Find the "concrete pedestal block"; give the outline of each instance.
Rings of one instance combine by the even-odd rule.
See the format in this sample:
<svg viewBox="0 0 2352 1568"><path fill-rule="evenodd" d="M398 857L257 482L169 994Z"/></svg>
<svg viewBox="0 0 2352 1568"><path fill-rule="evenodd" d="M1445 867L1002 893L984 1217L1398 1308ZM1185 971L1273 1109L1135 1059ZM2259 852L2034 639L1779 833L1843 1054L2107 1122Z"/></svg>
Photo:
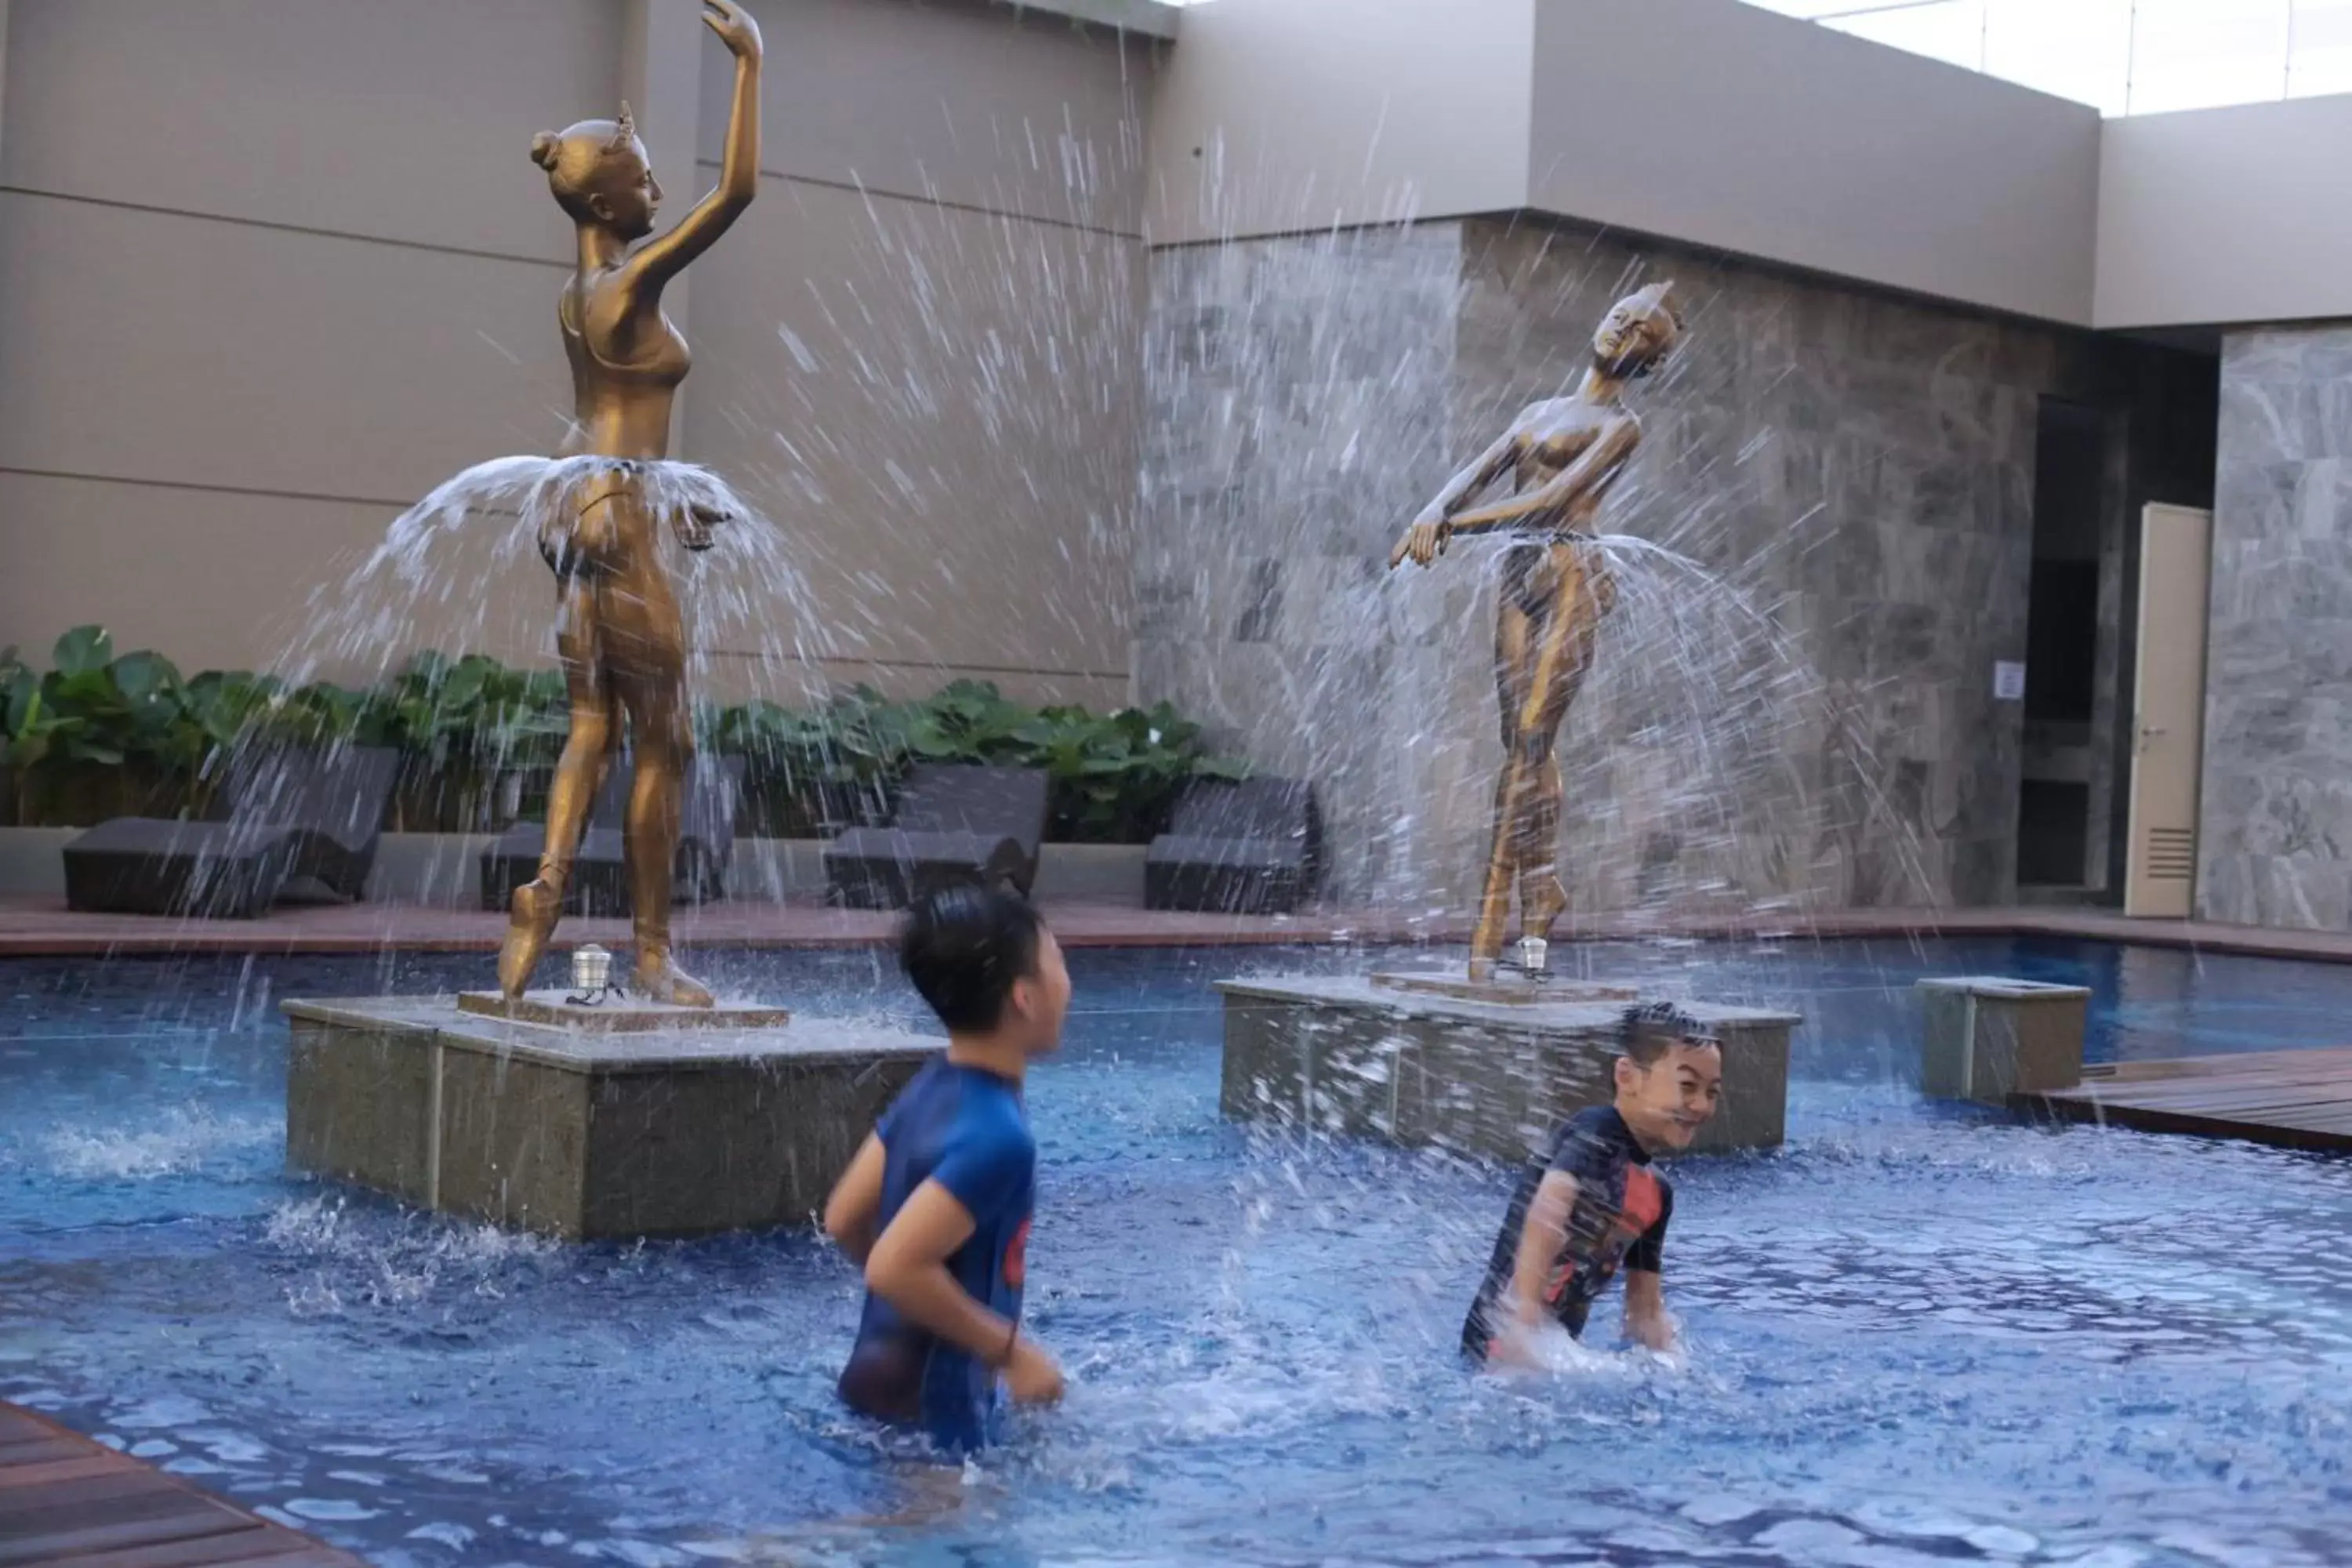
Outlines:
<svg viewBox="0 0 2352 1568"><path fill-rule="evenodd" d="M1375 986L1364 979L1301 979L1221 981L1225 1023L1221 1107L1226 1116L1514 1161L1544 1147L1562 1119L1585 1107L1611 1102L1621 1001L1494 1005ZM1725 1092L1721 1107L1693 1146L1696 1152L1776 1147L1784 1138L1790 1030L1800 1020L1792 1015L1685 1003L1685 1010L1719 1030L1724 1041Z"/></svg>
<svg viewBox="0 0 2352 1568"><path fill-rule="evenodd" d="M424 1207L573 1239L688 1235L807 1223L887 1103L940 1044L900 1032L807 1020L790 1026L589 1033L460 1013L454 996L286 1002L292 1027L288 1100L288 1161L297 1169L353 1182Z"/></svg>
<svg viewBox="0 0 2352 1568"><path fill-rule="evenodd" d="M1986 976L1925 979L1917 983L1925 1014L1921 1086L1929 1098L2005 1105L2011 1095L2075 1088L2081 1081L2084 1035L2091 992L2086 988Z"/></svg>
<svg viewBox="0 0 2352 1568"><path fill-rule="evenodd" d="M1373 972L1369 978L1374 988L1513 1006L1546 1005L1570 1002L1631 1004L1640 999L1640 988L1628 984L1559 979L1512 970L1475 979L1459 973L1419 971Z"/></svg>

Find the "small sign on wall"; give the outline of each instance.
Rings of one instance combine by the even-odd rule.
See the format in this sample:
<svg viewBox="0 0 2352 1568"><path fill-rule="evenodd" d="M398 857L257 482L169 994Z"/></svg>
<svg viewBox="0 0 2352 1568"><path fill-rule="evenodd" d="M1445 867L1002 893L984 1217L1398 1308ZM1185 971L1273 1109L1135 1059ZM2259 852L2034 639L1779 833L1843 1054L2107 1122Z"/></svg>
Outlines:
<svg viewBox="0 0 2352 1568"><path fill-rule="evenodd" d="M1996 661L1993 669L1993 695L1997 701L2016 701L2024 699L2026 689L2026 666L2022 661Z"/></svg>

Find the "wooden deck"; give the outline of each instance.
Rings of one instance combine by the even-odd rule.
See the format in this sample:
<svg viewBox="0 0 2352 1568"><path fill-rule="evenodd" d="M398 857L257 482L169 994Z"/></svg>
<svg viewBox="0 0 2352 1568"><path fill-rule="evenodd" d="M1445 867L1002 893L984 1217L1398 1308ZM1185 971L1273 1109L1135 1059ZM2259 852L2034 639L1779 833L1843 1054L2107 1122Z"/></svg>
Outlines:
<svg viewBox="0 0 2352 1568"><path fill-rule="evenodd" d="M2074 1089L2016 1096L2016 1108L2074 1121L2112 1124L2147 1131L2235 1139L2300 1150L2352 1152L2352 1047L2119 1064L2085 1068L2084 1081Z"/></svg>
<svg viewBox="0 0 2352 1568"><path fill-rule="evenodd" d="M365 1568L361 1560L203 1494L175 1479L17 1406L0 1404L0 1565L56 1565L59 1568L230 1568L249 1563L276 1568Z"/></svg>

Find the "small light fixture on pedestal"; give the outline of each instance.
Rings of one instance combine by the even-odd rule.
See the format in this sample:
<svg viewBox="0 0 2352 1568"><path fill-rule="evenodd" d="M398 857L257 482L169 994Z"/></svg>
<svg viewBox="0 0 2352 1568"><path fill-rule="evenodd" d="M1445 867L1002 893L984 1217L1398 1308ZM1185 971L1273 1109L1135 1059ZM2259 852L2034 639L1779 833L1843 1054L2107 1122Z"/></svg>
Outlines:
<svg viewBox="0 0 2352 1568"><path fill-rule="evenodd" d="M1518 944L1520 968L1529 978L1541 978L1546 973L1548 960L1548 942L1542 937L1528 936L1521 939Z"/></svg>
<svg viewBox="0 0 2352 1568"><path fill-rule="evenodd" d="M593 1006L612 993L612 953L604 947L591 943L573 949L572 955L572 978L576 994L565 998L570 1005Z"/></svg>

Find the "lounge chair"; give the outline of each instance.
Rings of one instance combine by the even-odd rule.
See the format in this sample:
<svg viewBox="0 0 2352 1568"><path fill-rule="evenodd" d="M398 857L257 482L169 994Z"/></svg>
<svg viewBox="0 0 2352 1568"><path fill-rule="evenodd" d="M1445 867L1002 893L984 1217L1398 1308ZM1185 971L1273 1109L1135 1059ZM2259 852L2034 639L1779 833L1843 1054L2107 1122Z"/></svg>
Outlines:
<svg viewBox="0 0 2352 1568"><path fill-rule="evenodd" d="M1311 787L1299 781L1265 778L1235 783L1196 781L1180 797L1169 832L1155 838L1147 850L1145 877L1147 908L1236 913L1267 913L1295 910L1311 896L1320 867L1322 830Z"/></svg>
<svg viewBox="0 0 2352 1568"><path fill-rule="evenodd" d="M352 902L362 897L400 764L393 749L253 747L233 756L215 804L220 816L205 821L116 817L80 835L63 849L68 908L83 911L253 919L291 890Z"/></svg>
<svg viewBox="0 0 2352 1568"><path fill-rule="evenodd" d="M681 805L681 824L674 868L673 900L696 904L723 898L734 846L736 815L744 766L741 757L696 757ZM633 772L625 756L613 765L593 805L566 893L565 911L572 915L622 916L629 912L624 826ZM482 907L503 911L514 889L535 878L546 839L542 821L514 824L480 855Z"/></svg>
<svg viewBox="0 0 2352 1568"><path fill-rule="evenodd" d="M401 755L393 748L348 748L312 763L265 768L236 808L239 816L288 826L293 847L289 883L284 891L350 903L362 900L378 851L386 808L398 781Z"/></svg>
<svg viewBox="0 0 2352 1568"><path fill-rule="evenodd" d="M832 893L838 902L860 908L901 908L944 887L961 884L1005 885L1027 895L1034 882L1048 809L1048 777L1043 771L975 766L926 766L914 769L903 787L890 826L846 829L824 847L824 861Z"/></svg>

